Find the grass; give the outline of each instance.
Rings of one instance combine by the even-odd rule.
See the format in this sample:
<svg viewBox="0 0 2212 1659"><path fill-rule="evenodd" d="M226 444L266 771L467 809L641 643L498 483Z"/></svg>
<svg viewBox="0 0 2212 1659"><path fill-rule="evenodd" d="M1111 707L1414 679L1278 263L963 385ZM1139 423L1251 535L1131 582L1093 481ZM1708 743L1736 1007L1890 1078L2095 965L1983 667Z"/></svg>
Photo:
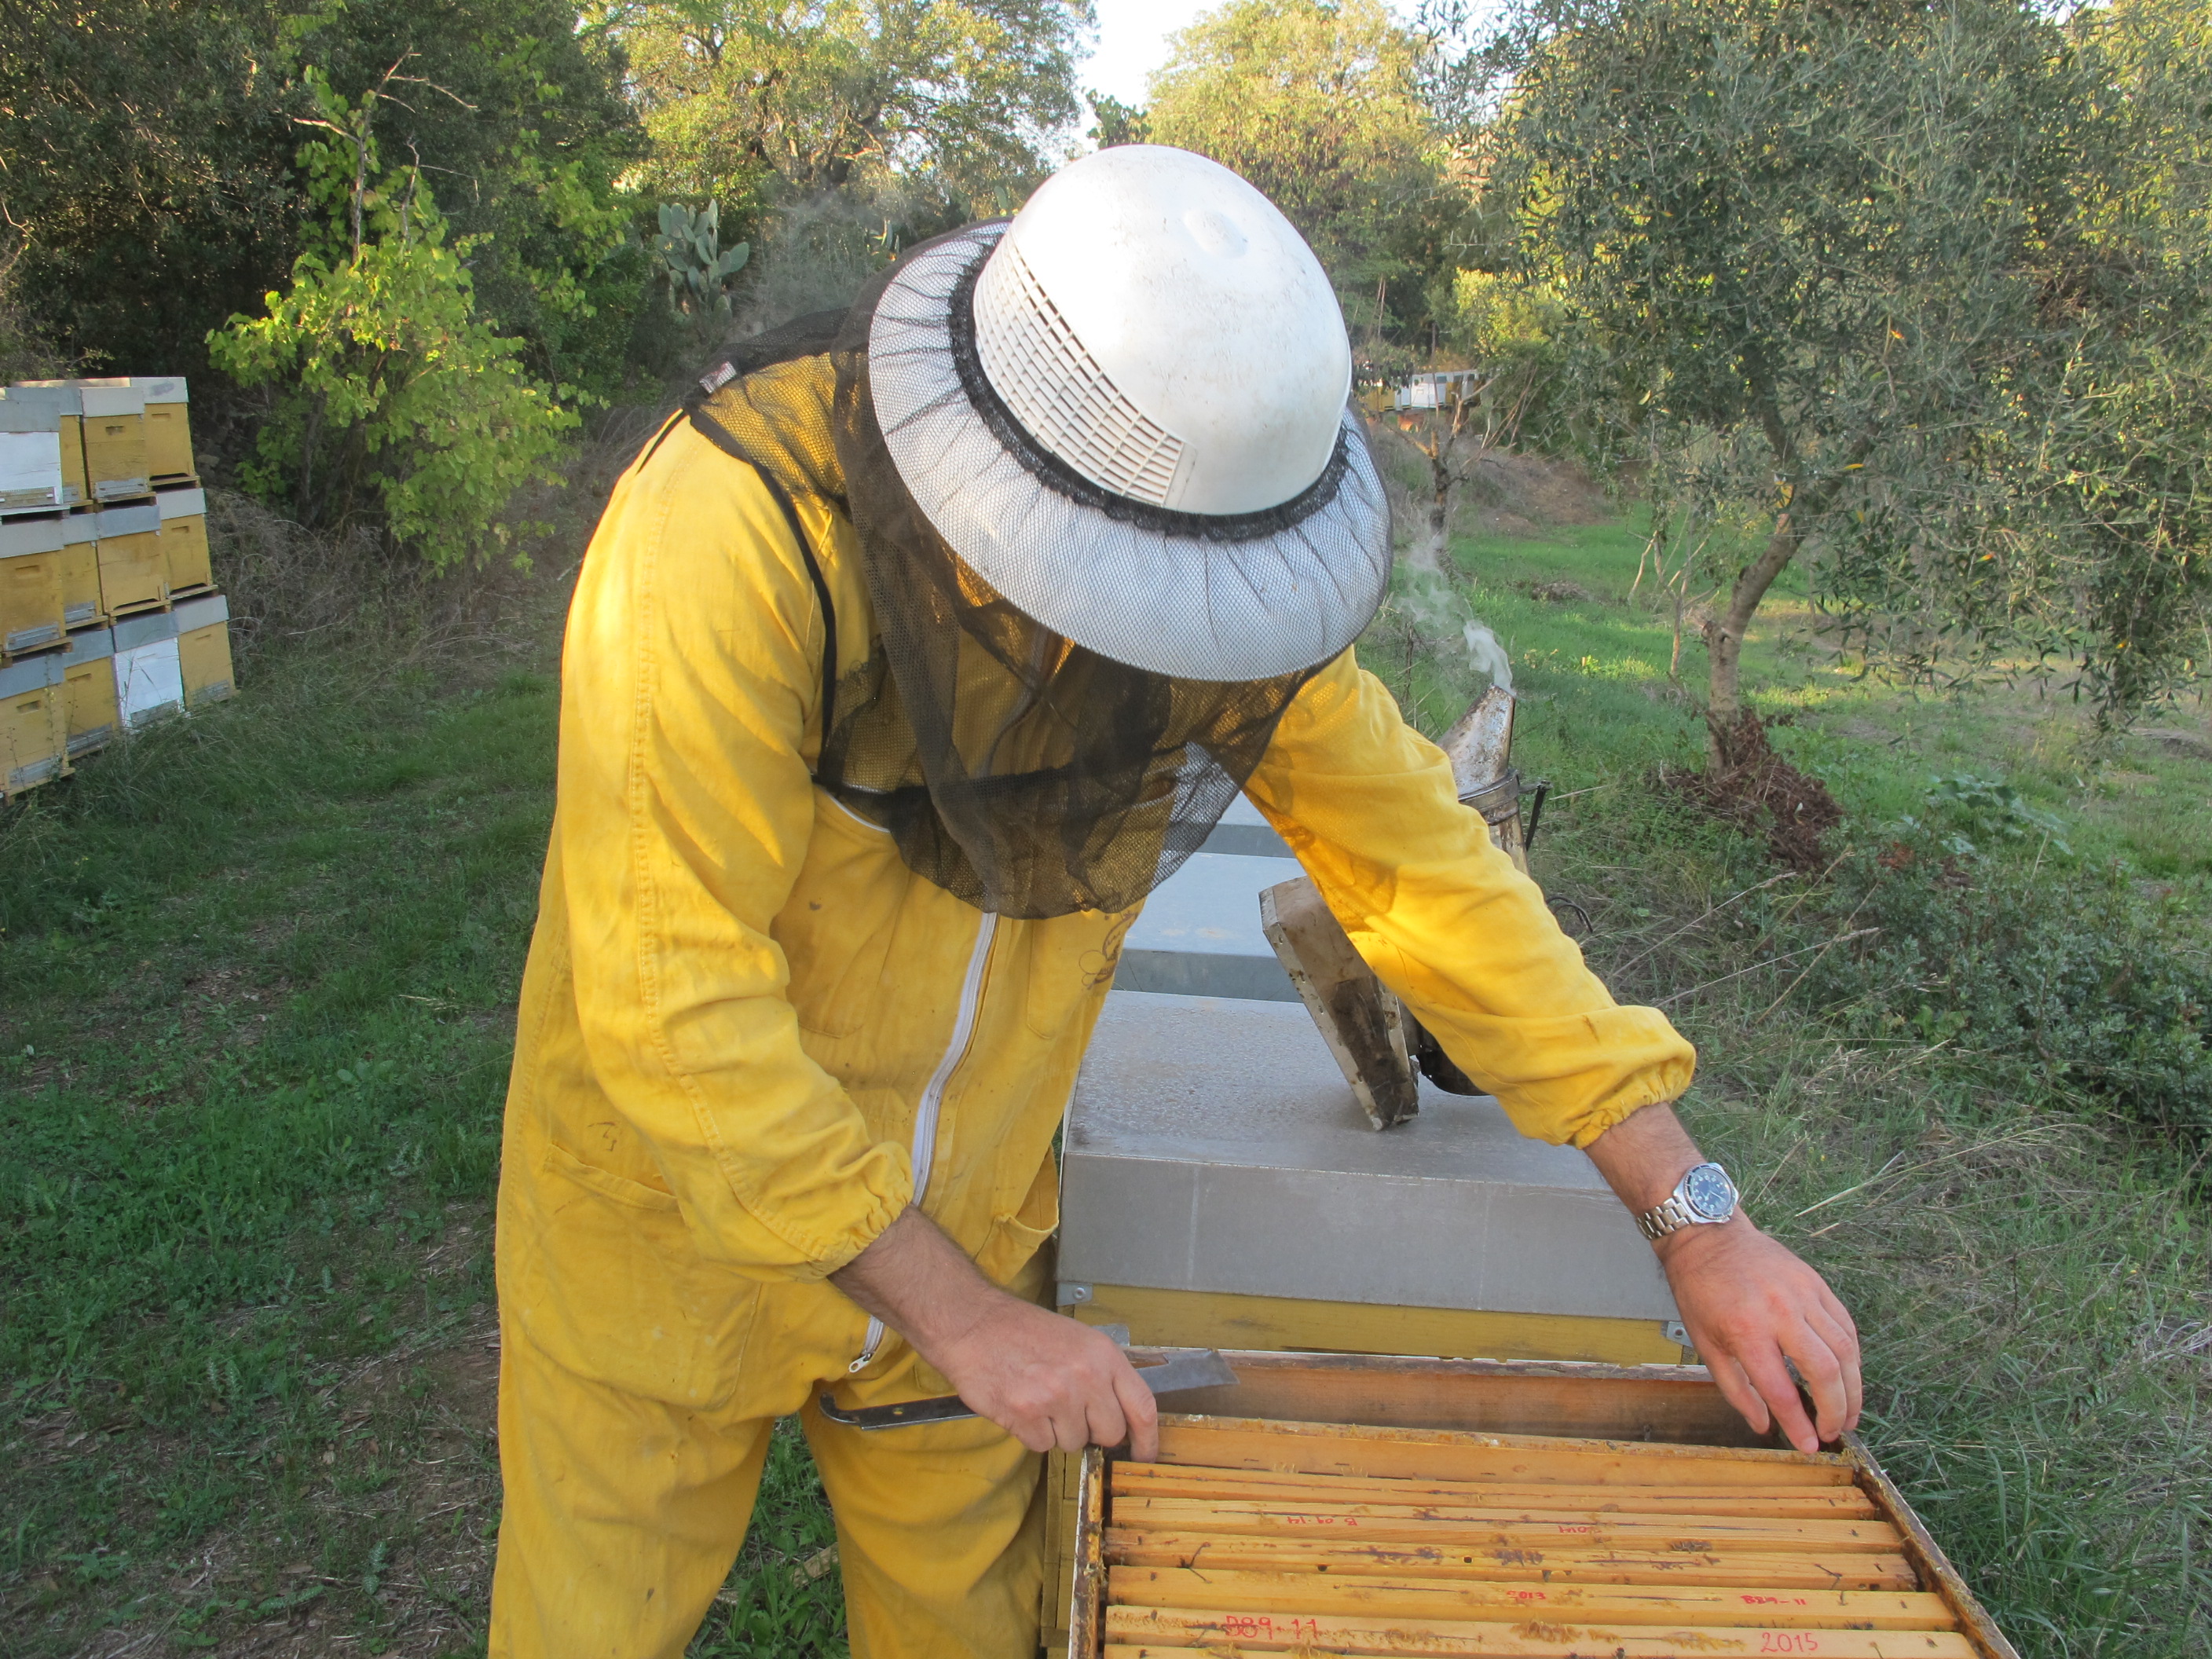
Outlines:
<svg viewBox="0 0 2212 1659"><path fill-rule="evenodd" d="M1469 539L1456 548L1472 606L1511 647L1521 704L1516 761L1559 790L1534 854L1539 879L1592 915L1585 953L1623 998L1661 1003L1700 1047L1700 1079L1684 1111L1709 1150L1743 1173L1757 1218L1819 1266L1855 1310L1867 1343L1869 1439L2024 1653L2179 1658L2212 1647L2212 1569L2203 1547L2212 1506L2212 1243L2193 1146L2148 1133L2030 1066L1978 1048L1978 1030L1930 1007L1923 985L1823 973L1790 988L1820 943L1850 929L1833 908L1844 884L1782 878L1753 843L1717 828L1650 781L1656 768L1697 764L1704 729L1686 689L1702 687L1703 648L1686 643L1680 688L1668 680L1672 612L1626 603L1643 537L1619 521L1534 540ZM2028 686L1948 699L1914 696L1864 676L1821 646L1802 594L1785 592L1746 652L1746 680L1767 713L1795 714L1775 743L1829 784L1849 815L1839 839L1868 864L1943 775L2002 778L2057 818L2072 857L2032 842L1960 867L1970 904L1988 907L2021 886L2123 884L2154 896L2182 949L2201 951L2212 842L2212 762L2141 735L2100 757L2082 711ZM1453 718L1480 682L1388 611L1370 639L1370 661L1432 731ZM1567 581L1588 599L1535 597Z"/></svg>
<svg viewBox="0 0 2212 1659"><path fill-rule="evenodd" d="M5 826L0 987L8 1032L0 1068L0 1235L9 1529L0 1540L8 1652L68 1653L110 1625L192 1648L258 1629L314 1644L342 1634L429 1651L477 1626L495 1508L489 1409L495 1366L488 1217L514 1000L550 811L554 684L539 661L453 680L301 659L266 665L239 700L137 739L24 806Z"/></svg>
<svg viewBox="0 0 2212 1659"><path fill-rule="evenodd" d="M274 1653L479 1651L497 1513L489 1213L511 1018L550 805L555 595L550 585L507 643L392 661L264 653L235 702L132 741L0 819L0 1654ZM1778 883L1759 848L1649 787L1654 766L1692 761L1701 738L1692 703L1667 677L1672 616L1624 602L1641 538L1617 524L1461 546L1475 607L1512 646L1524 702L1517 759L1559 789L1536 852L1541 877L1591 913L1590 957L1629 997L1666 1001L1705 1056L1690 1113L1711 1147L1745 1174L1757 1214L1832 1275L1868 1332L1875 1443L2027 1653L2177 1656L2207 1650L2212 1603L2201 1541L2212 1513L2212 1237L2186 1155L1917 1014L1909 996L1813 979L1776 1004L1804 958L1737 973L1833 928L1834 886ZM2096 756L2071 706L2021 691L1960 701L1916 697L1858 676L1811 636L1802 597L1787 594L1746 659L1764 706L1798 713L1777 740L1832 785L1868 847L1942 774L2001 775L2062 821L2075 858L1992 863L1981 879L2081 882L2112 861L2170 900L2173 928L2200 933L2212 763L2144 738ZM703 1656L842 1652L831 1528L800 1439L787 1426L775 1440L752 1537L692 1650ZM1431 726L1457 712L1474 683L1385 615L1364 652ZM1565 580L1591 597L1541 599L1530 587Z"/></svg>

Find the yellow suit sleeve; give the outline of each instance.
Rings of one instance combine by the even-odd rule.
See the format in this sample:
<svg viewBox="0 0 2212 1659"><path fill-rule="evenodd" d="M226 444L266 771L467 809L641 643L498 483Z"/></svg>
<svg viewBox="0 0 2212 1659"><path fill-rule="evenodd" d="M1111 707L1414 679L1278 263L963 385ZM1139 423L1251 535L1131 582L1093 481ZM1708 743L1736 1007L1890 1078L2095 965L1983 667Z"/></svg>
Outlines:
<svg viewBox="0 0 2212 1659"><path fill-rule="evenodd" d="M1691 1082L1695 1051L1656 1009L1619 1006L1555 923L1540 890L1492 842L1480 816L1458 803L1449 763L1437 747L1406 725L1391 695L1346 652L1301 690L1247 787L1249 797L1289 843L1370 967L1405 1002L1468 1076L1496 1096L1520 1131L1536 1139L1583 1146L1638 1108L1677 1097Z"/></svg>
<svg viewBox="0 0 2212 1659"><path fill-rule="evenodd" d="M907 1150L877 1139L842 1086L802 1051L784 956L769 929L795 884L811 836L815 806L806 748L819 702L823 617L800 554L778 507L757 476L680 425L617 487L584 562L564 641L557 823L579 1019L593 1071L610 1099L646 1139L703 1254L761 1277L820 1277L848 1263L896 1217L912 1194ZM806 525L818 549L831 533L826 520Z"/></svg>

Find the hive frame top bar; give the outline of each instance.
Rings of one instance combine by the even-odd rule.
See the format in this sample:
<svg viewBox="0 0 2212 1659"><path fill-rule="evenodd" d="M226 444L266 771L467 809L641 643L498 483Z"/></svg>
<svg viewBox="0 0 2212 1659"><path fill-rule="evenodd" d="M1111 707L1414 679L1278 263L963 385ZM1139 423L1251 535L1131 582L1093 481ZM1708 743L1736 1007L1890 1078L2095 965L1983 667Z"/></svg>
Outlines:
<svg viewBox="0 0 2212 1659"><path fill-rule="evenodd" d="M1859 1437L1850 1434L1829 1452L1815 1455L1765 1449L1728 1407L1703 1367L1608 1365L1541 1362L1427 1360L1409 1357L1229 1352L1224 1354L1238 1373L1238 1386L1176 1401L1212 1406L1212 1414L1163 1413L1163 1428L1240 1428L1288 1437L1304 1431L1390 1443L1417 1461L1423 1446L1498 1444L1528 1435L1578 1443L1571 1455L1588 1456L1610 1447L1631 1455L1669 1449L1698 1462L1706 1447L1721 1456L1832 1468L1869 1498L1900 1533L1905 1553L1926 1590L1942 1598L1978 1659L2021 1659ZM1078 1530L1067 1659L1100 1659L1105 1637L1107 1455L1095 1448L1083 1455L1075 1493Z"/></svg>

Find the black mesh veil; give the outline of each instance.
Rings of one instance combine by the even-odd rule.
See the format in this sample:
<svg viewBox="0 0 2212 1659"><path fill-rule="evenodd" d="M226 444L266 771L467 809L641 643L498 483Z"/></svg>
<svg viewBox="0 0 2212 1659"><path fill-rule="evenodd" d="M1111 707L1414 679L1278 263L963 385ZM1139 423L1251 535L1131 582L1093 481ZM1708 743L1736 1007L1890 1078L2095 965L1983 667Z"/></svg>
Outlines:
<svg viewBox="0 0 2212 1659"><path fill-rule="evenodd" d="M863 663L835 667L816 781L855 812L889 829L913 871L981 908L1019 919L1132 908L1199 848L1261 757L1284 712L1314 669L1241 682L1178 678L1140 670L1079 647L1032 619L964 564L917 502L886 446L871 383L870 325L892 269L873 283L848 314L819 313L743 345L704 380L690 403L694 424L791 495L813 495L847 514L859 536L877 635ZM984 422L1024 462L1033 489L1080 501L1104 544L1115 514L1192 519L1103 495L1028 443L979 374L960 377ZM775 366L827 353L836 384L824 430L818 374L801 377ZM1304 496L1263 524L1208 523L1238 532L1228 543L1279 534ZM994 240L970 229L912 251L909 260L968 236L978 266ZM1342 454L1308 495L1326 506L1347 472Z"/></svg>

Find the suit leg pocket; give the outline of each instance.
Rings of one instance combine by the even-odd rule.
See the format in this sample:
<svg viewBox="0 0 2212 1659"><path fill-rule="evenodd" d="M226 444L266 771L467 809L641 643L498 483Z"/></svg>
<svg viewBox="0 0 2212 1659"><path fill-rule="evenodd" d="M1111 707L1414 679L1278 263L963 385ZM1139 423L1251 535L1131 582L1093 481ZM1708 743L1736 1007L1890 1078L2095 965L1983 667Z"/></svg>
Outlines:
<svg viewBox="0 0 2212 1659"><path fill-rule="evenodd" d="M548 1357L575 1375L624 1392L699 1411L725 1405L734 1394L762 1287L699 1259L673 1195L586 1163L558 1146L550 1146L534 1176L538 1202L524 1209L532 1236L521 1239L514 1313L530 1338Z"/></svg>

